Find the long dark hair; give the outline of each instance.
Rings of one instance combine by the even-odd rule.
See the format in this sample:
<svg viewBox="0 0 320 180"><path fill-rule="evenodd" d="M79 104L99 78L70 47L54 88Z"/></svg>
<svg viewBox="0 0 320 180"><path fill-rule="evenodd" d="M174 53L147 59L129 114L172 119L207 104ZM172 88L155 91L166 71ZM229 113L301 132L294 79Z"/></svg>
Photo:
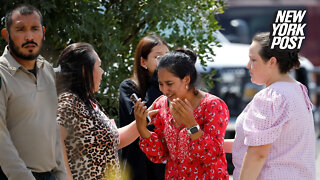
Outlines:
<svg viewBox="0 0 320 180"><path fill-rule="evenodd" d="M138 89L141 94L143 99L145 97L146 91L148 88L148 80L150 77L148 73L148 70L142 67L141 64L141 58L147 59L150 52L151 52L152 48L158 45L164 45L168 46L166 42L158 36L154 34L150 34L142 38L139 42L137 46L135 51L134 64L134 78L138 81L137 83Z"/></svg>
<svg viewBox="0 0 320 180"><path fill-rule="evenodd" d="M81 100L83 100L90 108L91 106L90 99L95 101L94 94L93 68L96 60L93 55L94 50L93 46L87 43L79 42L80 43L75 43L68 46L63 50L59 57L58 64L62 70L57 74L57 88L58 94L65 92L71 92L77 94Z"/></svg>

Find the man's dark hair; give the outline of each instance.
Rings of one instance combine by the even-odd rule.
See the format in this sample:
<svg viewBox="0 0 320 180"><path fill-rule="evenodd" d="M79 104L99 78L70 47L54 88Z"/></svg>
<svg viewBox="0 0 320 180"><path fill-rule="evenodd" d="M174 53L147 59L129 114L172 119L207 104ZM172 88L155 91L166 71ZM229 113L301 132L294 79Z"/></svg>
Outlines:
<svg viewBox="0 0 320 180"><path fill-rule="evenodd" d="M31 5L27 4L18 4L14 6L13 9L7 12L5 18L5 26L8 31L12 23L12 16L13 12L17 11L22 15L29 15L35 12L40 16L41 24L42 26L43 24L43 20L41 12L35 7Z"/></svg>

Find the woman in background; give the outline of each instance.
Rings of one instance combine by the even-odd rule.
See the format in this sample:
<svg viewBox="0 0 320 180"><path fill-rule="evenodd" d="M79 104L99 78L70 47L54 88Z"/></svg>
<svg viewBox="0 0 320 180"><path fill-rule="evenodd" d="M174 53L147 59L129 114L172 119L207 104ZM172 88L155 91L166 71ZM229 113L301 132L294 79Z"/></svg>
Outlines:
<svg viewBox="0 0 320 180"><path fill-rule="evenodd" d="M226 152L232 152L233 161L235 168L233 175L234 180L253 180L257 179L262 180L300 180L302 179L315 180L315 141L314 124L312 110L312 105L308 96L307 88L289 75L289 71L294 68L298 68L300 64L297 51L290 50L270 49L270 33L261 33L254 36L252 43L249 50L249 61L247 65L253 83L267 86L256 94L252 100L238 117L236 123L236 135L235 140L226 140L225 144Z"/></svg>
<svg viewBox="0 0 320 180"><path fill-rule="evenodd" d="M199 90L194 86L197 78L197 73L195 68L195 64L197 56L193 51L181 49L168 53L160 58L158 66L158 78L161 92L165 94L155 101L152 109L158 109L159 111L151 121L155 126L154 132L148 131L146 119L148 111L142 102L138 100L135 106L135 115L140 136L140 147L150 160L157 163L167 160L165 178L166 179L228 179L227 166L225 155L223 148L224 144L224 137L229 118L229 112L225 103L219 98L215 96Z"/></svg>
<svg viewBox="0 0 320 180"><path fill-rule="evenodd" d="M121 179L118 154L118 150L133 142L138 136L135 120L123 128L117 129L114 120L110 119L102 107L96 99L94 95L99 89L100 84L103 72L101 68L101 60L91 45L87 43L75 43L66 47L60 55L58 63L61 69L57 77L57 86L59 95L58 112L57 120L60 126L62 145L68 177L68 179L92 179L96 180L103 179Z"/></svg>
<svg viewBox="0 0 320 180"><path fill-rule="evenodd" d="M158 58L168 52L168 48L167 43L158 36L153 33L142 38L139 42L135 50L134 65L134 72L132 77L123 81L120 85L119 92L119 119L121 127L128 125L135 120L133 111L134 105L129 98L133 93L145 100L148 107L152 104L154 100L162 94L159 89L159 87L156 70ZM165 164L156 164L150 161L143 152L139 148L138 139L135 142L125 148L122 149L122 154L121 156L124 163L124 172L129 173L131 179L138 180L163 180L164 176ZM152 129L152 125L148 128Z"/></svg>

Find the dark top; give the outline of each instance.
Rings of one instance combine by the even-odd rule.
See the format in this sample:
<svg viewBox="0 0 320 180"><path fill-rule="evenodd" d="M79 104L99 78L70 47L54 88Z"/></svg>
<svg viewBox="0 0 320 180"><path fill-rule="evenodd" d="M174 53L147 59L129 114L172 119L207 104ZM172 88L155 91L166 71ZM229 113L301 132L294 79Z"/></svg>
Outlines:
<svg viewBox="0 0 320 180"><path fill-rule="evenodd" d="M145 96L146 105L147 107L151 106L155 99L156 100L160 95L161 97L162 93L159 89L159 85L158 80L157 73L156 71L150 79L149 78L148 84L148 88L146 92L146 98Z"/></svg>
<svg viewBox="0 0 320 180"><path fill-rule="evenodd" d="M165 171L165 164L156 164L150 161L143 152L139 149L139 138L131 144L124 148L122 150L121 158L124 164L125 171L130 171L130 178L136 180L150 180L148 179L157 180L163 180ZM142 97L138 90L136 85L131 79L126 79L120 84L119 93L119 118L120 128L127 125L134 121L134 106L130 99L131 93L136 93L138 97ZM162 94L159 88L157 77L157 73L154 73L153 77L147 82L149 87L146 93L145 101L148 108L152 103L152 102ZM150 127L147 128L150 130Z"/></svg>

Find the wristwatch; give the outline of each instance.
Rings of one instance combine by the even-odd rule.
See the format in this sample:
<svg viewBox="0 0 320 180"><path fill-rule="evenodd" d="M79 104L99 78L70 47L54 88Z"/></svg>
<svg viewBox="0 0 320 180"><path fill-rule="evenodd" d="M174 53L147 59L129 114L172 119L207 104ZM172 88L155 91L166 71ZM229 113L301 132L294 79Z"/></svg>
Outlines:
<svg viewBox="0 0 320 180"><path fill-rule="evenodd" d="M197 125L190 128L191 129L186 128L186 129L189 134L194 134L200 130L200 127L197 123Z"/></svg>

